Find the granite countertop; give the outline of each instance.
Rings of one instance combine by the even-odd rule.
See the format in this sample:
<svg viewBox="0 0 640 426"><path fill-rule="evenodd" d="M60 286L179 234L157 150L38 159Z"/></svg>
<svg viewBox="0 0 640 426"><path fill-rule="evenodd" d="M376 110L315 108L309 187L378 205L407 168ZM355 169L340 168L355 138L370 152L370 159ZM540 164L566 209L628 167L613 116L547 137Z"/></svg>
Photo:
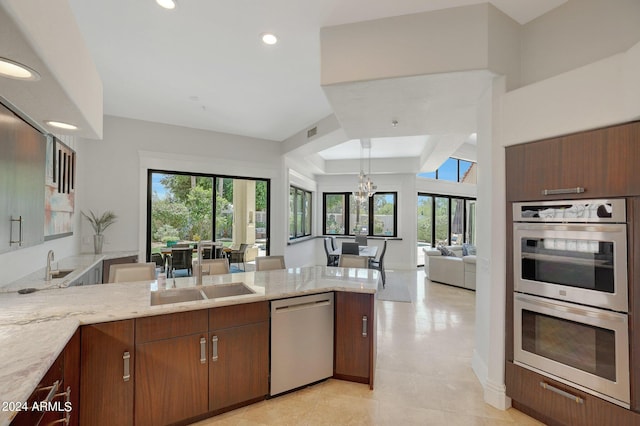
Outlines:
<svg viewBox="0 0 640 426"><path fill-rule="evenodd" d="M375 293L378 286L379 272L375 270L316 266L271 271L238 273L203 277L202 287L235 283L243 283L255 293L243 295L151 306L152 293L179 292L182 288L197 287L194 277L167 279L166 290L155 281L96 285L61 288L47 288L28 294L0 293L0 357L3 361L0 367L0 403L26 400L80 325L127 319L275 299L331 291ZM0 426L9 424L15 413L0 410Z"/></svg>

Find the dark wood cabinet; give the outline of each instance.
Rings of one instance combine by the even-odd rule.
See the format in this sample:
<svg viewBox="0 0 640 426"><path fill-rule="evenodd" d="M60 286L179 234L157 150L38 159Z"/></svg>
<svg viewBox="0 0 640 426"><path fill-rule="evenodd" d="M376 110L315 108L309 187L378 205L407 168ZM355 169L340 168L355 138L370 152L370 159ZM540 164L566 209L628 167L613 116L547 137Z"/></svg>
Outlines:
<svg viewBox="0 0 640 426"><path fill-rule="evenodd" d="M102 283L109 283L109 274L110 266L116 264L133 263L137 263L138 259L138 255L134 255L130 256L126 256L116 258L106 259L103 260L102 278Z"/></svg>
<svg viewBox="0 0 640 426"><path fill-rule="evenodd" d="M135 360L134 331L134 320L125 320L98 324L82 326L80 337L80 424L96 426L103 425L132 425L134 418L133 414L134 402L134 381L133 368Z"/></svg>
<svg viewBox="0 0 640 426"><path fill-rule="evenodd" d="M640 121L624 124L508 147L506 151L506 189L507 201L529 201L550 199L618 197L640 195L640 175L636 172L637 160L640 156ZM543 195L544 190L571 189L579 187L584 188L584 193L555 194Z"/></svg>
<svg viewBox="0 0 640 426"><path fill-rule="evenodd" d="M268 393L269 363L269 302L254 303L210 309L209 320L210 335L209 340L211 346L209 368L209 410L217 413L265 398Z"/></svg>
<svg viewBox="0 0 640 426"><path fill-rule="evenodd" d="M136 351L135 374L136 378L135 395L135 422L136 426L169 424L201 415L208 411L208 365L207 348L208 314L207 310L201 310L136 319Z"/></svg>
<svg viewBox="0 0 640 426"><path fill-rule="evenodd" d="M506 383L514 407L550 425L604 425L631 426L640 424L640 413L624 409L590 394L571 387L509 362L506 366Z"/></svg>
<svg viewBox="0 0 640 426"><path fill-rule="evenodd" d="M335 305L335 325L334 344L335 350L334 373L335 378L370 384L371 390L373 388L376 352L376 341L375 300L373 294L336 292Z"/></svg>

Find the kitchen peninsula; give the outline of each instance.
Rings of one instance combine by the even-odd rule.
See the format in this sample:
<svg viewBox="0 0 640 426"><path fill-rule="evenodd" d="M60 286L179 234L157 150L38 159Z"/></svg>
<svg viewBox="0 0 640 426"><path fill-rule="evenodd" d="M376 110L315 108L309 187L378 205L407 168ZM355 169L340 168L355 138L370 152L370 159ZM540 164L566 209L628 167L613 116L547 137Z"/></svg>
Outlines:
<svg viewBox="0 0 640 426"><path fill-rule="evenodd" d="M186 315L211 312L223 307L265 304L272 300L328 292L349 296L359 294L369 300L370 311L365 331L360 324L343 326L340 314L352 309L342 309L337 301L342 300L344 306L349 299L336 298L336 333L342 335L346 329L370 336L369 367L370 375L365 383L373 384L373 372L375 360L375 324L374 297L378 284L379 274L376 270L313 266L272 271L239 273L226 275L205 276L201 286L196 286L193 278L168 279L166 289L158 288L157 281L86 286L43 290L28 294L8 293L0 294L0 357L4 360L0 370L0 395L3 403L25 401L77 331L84 326L128 320L143 322L150 318L166 318L173 314ZM212 289L212 287L243 283L252 293L235 296L206 298L212 291L202 291L203 297L191 301L153 304L161 295ZM2 410L0 414L0 425L9 424L16 412ZM341 347L338 341L335 348L335 360L344 358ZM334 363L334 377L352 379L349 374L336 372ZM130 348L132 358L138 345ZM131 374L136 373L132 363Z"/></svg>

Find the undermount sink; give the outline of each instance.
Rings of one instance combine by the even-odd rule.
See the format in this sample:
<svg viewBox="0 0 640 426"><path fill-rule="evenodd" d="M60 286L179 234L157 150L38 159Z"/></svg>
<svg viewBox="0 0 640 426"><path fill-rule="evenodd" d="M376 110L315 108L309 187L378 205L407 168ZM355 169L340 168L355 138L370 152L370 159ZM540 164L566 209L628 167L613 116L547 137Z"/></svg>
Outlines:
<svg viewBox="0 0 640 426"><path fill-rule="evenodd" d="M220 284L216 285L204 286L200 289L206 296L209 299L236 296L256 293L248 287L243 283L231 283L229 284Z"/></svg>
<svg viewBox="0 0 640 426"><path fill-rule="evenodd" d="M176 303L202 300L205 298L198 288L186 288L184 289L177 289L157 291L151 292L151 306Z"/></svg>
<svg viewBox="0 0 640 426"><path fill-rule="evenodd" d="M62 278L65 277L74 271L73 269L62 269L60 270L52 271L51 276L52 279Z"/></svg>
<svg viewBox="0 0 640 426"><path fill-rule="evenodd" d="M195 287L154 291L150 292L150 301L152 306L209 299L237 296L256 293L243 283L231 283L229 284L219 284L200 287Z"/></svg>

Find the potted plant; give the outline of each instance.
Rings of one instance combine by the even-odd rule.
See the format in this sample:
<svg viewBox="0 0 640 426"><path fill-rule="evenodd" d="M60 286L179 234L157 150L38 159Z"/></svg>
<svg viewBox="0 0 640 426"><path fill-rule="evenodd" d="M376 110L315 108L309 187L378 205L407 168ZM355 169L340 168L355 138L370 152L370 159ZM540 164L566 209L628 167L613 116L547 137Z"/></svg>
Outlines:
<svg viewBox="0 0 640 426"><path fill-rule="evenodd" d="M95 233L94 238L94 251L96 255L102 253L102 248L104 239L103 232L111 225L116 222L117 217L113 211L106 211L101 215L96 215L90 210L88 216L85 212L81 212L84 217L88 220L92 227Z"/></svg>

